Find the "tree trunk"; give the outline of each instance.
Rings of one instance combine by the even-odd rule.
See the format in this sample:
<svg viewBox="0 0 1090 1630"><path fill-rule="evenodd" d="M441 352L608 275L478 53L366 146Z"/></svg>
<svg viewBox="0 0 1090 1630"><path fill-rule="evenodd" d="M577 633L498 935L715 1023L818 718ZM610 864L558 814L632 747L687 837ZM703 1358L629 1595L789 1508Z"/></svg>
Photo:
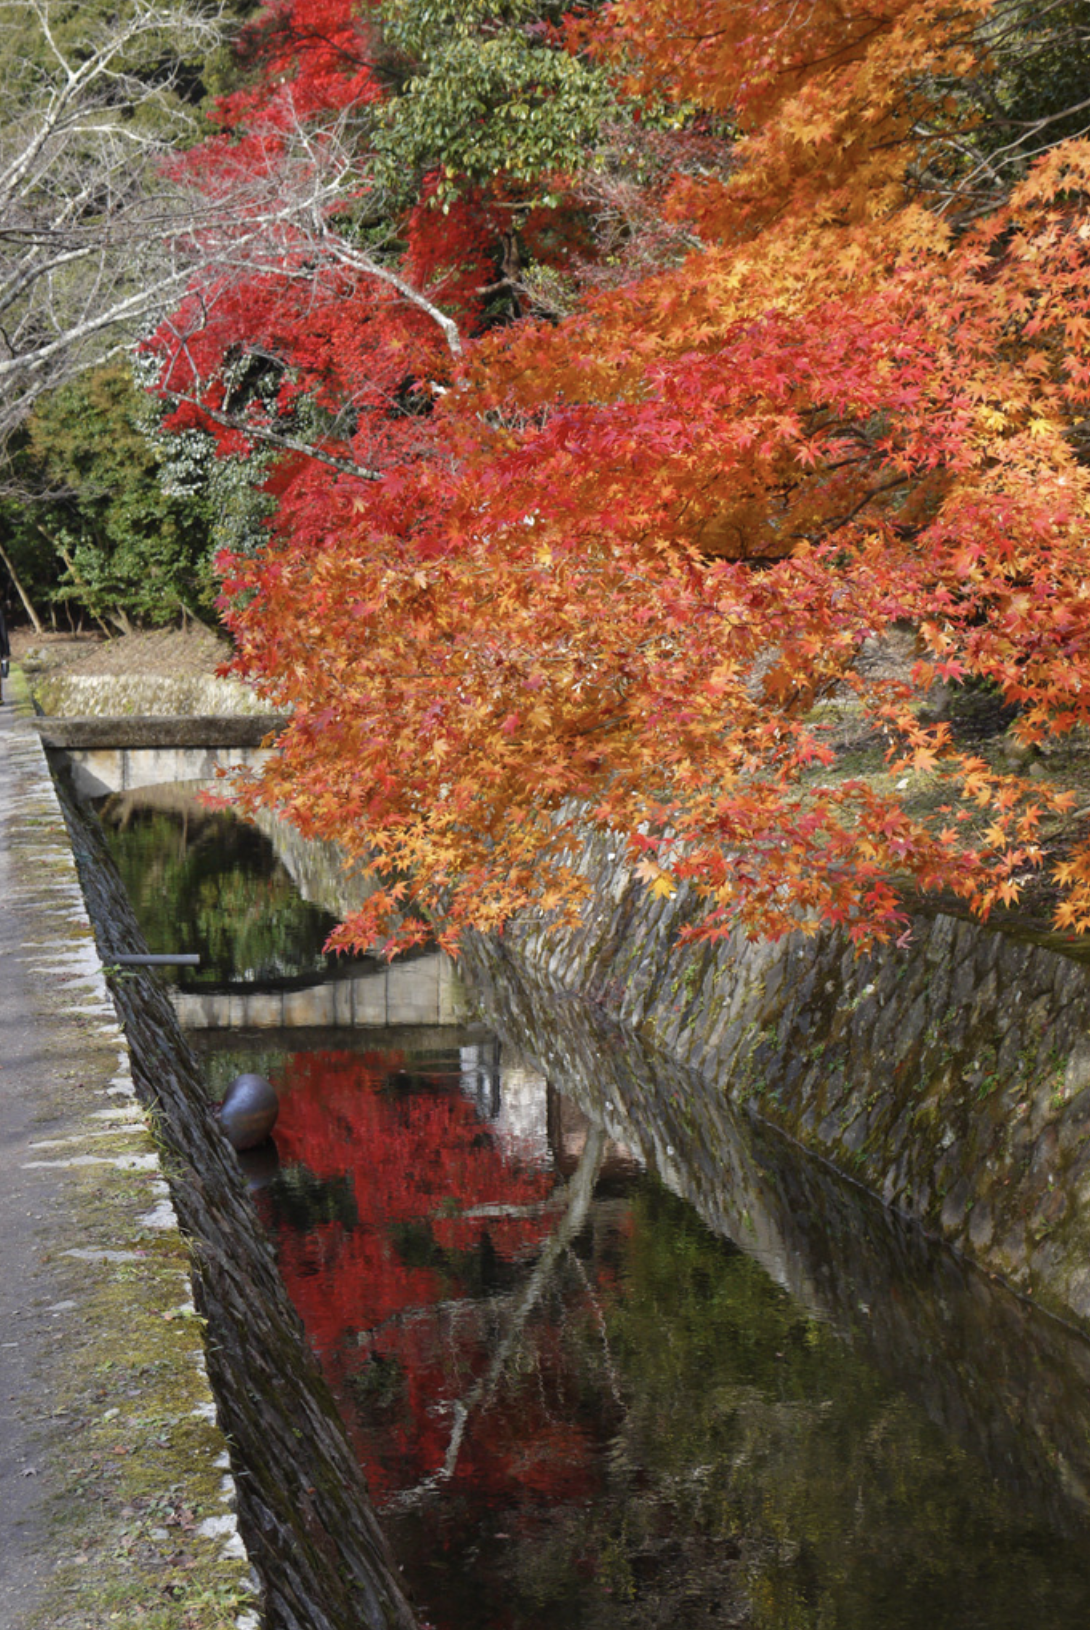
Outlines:
<svg viewBox="0 0 1090 1630"><path fill-rule="evenodd" d="M80 575L68 550L59 540L52 537L41 523L37 522L37 528L57 552L68 570L76 587L84 594L88 602L86 609L108 639L112 637L109 626L94 610L90 603L90 590ZM80 607L80 619L82 631L82 607Z"/></svg>
<svg viewBox="0 0 1090 1630"><path fill-rule="evenodd" d="M0 544L0 557L10 576L13 584L32 623L36 633L40 635L44 634L44 627L20 580L15 568L5 550Z"/></svg>

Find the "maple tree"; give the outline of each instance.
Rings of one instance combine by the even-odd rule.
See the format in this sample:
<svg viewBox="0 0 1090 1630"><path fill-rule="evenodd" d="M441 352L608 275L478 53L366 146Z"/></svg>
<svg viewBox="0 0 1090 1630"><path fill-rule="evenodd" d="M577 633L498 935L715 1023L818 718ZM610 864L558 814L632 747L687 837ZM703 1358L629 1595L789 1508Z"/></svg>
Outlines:
<svg viewBox="0 0 1090 1630"><path fill-rule="evenodd" d="M583 830L605 830L656 893L688 882L708 904L699 935L840 923L860 942L899 923L899 888L952 889L980 914L1015 897L1041 852L1041 817L1063 797L991 767L920 709L933 683L987 682L1021 710L1016 730L1027 744L1089 723L1086 549L1090 149L1077 101L1041 111L1041 77L1026 69L1013 104L1009 65L1034 30L1029 8L1003 0L884 0L863 12L832 0L727 6L716 0L623 0L567 18L485 3L470 9L479 44L505 26L612 76L614 103L599 116L605 154L611 119L629 130L644 209L622 255L601 254L592 184L548 155L492 178L415 157L412 197L394 197L382 167L422 74L383 75L383 22L402 8L330 3L320 49L295 38L300 7L269 11L288 50L221 111L224 133L186 162L206 188L250 178L297 201L280 239L198 289L157 343L182 421L218 426L227 447L279 436L278 515L267 549L223 564L239 665L294 717L252 797L274 803L302 828L369 857L377 889L339 934L341 944L456 942L462 928L494 929L529 908L572 921L589 890L576 862ZM544 319L525 301L491 311L511 210L573 294ZM829 740L829 709L848 702L890 745L885 777L846 775ZM1075 848L1058 868L1060 926L1090 926L1090 848ZM911 680L878 677L865 655L900 624L917 629L921 654ZM469 99L486 134L497 109ZM546 111L555 97L544 72L535 92ZM655 220L662 250L639 252Z"/></svg>

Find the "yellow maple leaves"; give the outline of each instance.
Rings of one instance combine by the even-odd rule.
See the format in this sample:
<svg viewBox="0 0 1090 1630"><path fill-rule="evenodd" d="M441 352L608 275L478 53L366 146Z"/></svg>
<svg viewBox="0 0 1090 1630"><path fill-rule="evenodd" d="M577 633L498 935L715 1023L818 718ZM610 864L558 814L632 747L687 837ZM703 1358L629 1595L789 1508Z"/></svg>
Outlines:
<svg viewBox="0 0 1090 1630"><path fill-rule="evenodd" d="M244 650L298 712L264 787L313 830L372 856L384 886L350 929L361 941L395 923L489 928L536 908L570 921L588 888L574 864L582 822L642 843L634 875L657 898L689 884L708 901L707 934L738 920L756 934L839 921L859 942L896 924L898 885L951 890L981 914L1013 901L1043 852L1042 815L1061 799L991 768L944 723L921 724L922 684L977 682L1021 709L1026 740L1090 725L1089 478L1071 452L1090 302L1090 245L1073 198L1090 184L1090 145L1052 154L986 219L976 220L955 186L926 193L951 76L982 59L972 33L987 0L881 0L877 7L710 0L616 0L599 48L623 55L625 70L744 130L729 180L678 173L669 208L698 238L682 263L588 298L570 319L482 336L429 421L435 453L361 500L315 561L288 535L250 568L260 599L236 614ZM848 713L890 753L872 779L846 774L847 750L822 711ZM875 653L894 630L915 629L935 671L884 673ZM1065 924L1090 915L1090 862L1061 865Z"/></svg>

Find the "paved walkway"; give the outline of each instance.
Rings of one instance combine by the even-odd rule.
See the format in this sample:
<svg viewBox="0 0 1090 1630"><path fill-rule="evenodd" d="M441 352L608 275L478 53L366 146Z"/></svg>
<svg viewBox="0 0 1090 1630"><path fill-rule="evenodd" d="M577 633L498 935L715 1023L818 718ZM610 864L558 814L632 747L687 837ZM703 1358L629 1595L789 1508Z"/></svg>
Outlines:
<svg viewBox="0 0 1090 1630"><path fill-rule="evenodd" d="M62 1421L50 1414L59 1389L57 1331L72 1307L63 1272L49 1265L58 1230L71 1199L71 1173L34 1164L36 1142L74 1135L79 1115L70 1094L58 1090L66 1074L71 1043L70 1026L58 1015L45 1012L43 977L34 960L56 951L49 943L76 902L69 886L61 889L40 869L42 840L48 837L48 801L42 800L40 753L9 701L0 708L0 1269L0 1627L21 1625L36 1606L56 1548L49 1532L49 1496L56 1492L55 1451Z"/></svg>
<svg viewBox="0 0 1090 1630"><path fill-rule="evenodd" d="M8 683L0 713L0 1630L106 1630L149 1621L199 1627L257 1623L245 1606L245 1562L224 1555L223 1516L202 1540L200 1514L225 1508L224 1442L214 1425L197 1324L183 1317L188 1299L186 1262L152 1143L132 1091L127 1050L102 975L59 808L28 710L13 704ZM219 1602L208 1612L189 1606L213 1585Z"/></svg>

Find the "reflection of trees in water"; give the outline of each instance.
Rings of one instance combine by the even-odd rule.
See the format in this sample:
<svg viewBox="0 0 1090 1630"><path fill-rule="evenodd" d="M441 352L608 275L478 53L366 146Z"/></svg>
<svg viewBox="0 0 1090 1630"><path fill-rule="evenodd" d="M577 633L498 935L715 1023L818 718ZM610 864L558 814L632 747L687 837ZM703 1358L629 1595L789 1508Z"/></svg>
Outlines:
<svg viewBox="0 0 1090 1630"><path fill-rule="evenodd" d="M286 1072L281 1151L355 1200L355 1227L338 1202L308 1236L281 1232L280 1263L327 1370L410 1577L439 1625L541 1628L561 1622L609 1630L749 1624L774 1630L937 1630L1080 1621L1090 1600L1090 1568L1082 1551L1045 1532L889 1383L730 1244L710 1234L689 1208L647 1179L634 1180L623 1198L594 1192L602 1139L588 1129L574 1177L561 1188L483 1132L472 1105L402 1058L332 1054L298 1057Z"/></svg>
<svg viewBox="0 0 1090 1630"><path fill-rule="evenodd" d="M305 1233L323 1224L335 1222L348 1231L357 1225L359 1218L351 1183L347 1176L322 1180L301 1163L286 1167L281 1166L265 1187L264 1201L269 1225L276 1233L288 1227L298 1233Z"/></svg>
<svg viewBox="0 0 1090 1630"><path fill-rule="evenodd" d="M114 794L100 806L99 815L110 848L152 950L197 952L202 958L201 970L184 974L183 984L210 984L232 979L254 982L324 969L330 961L321 949L335 919L302 899L264 834L228 812L213 810L171 789L150 789L146 792Z"/></svg>
<svg viewBox="0 0 1090 1630"><path fill-rule="evenodd" d="M586 1223L607 1140L603 1133L593 1127L588 1134L580 1160L563 1196L563 1205L551 1230L542 1242L539 1257L507 1313L504 1330L486 1370L475 1378L464 1394L448 1403L452 1421L450 1439L441 1466L414 1489L402 1491L395 1503L403 1507L430 1493L455 1476L468 1427L475 1414L488 1409L507 1370L517 1355L525 1353L528 1340L528 1323L549 1286L559 1262Z"/></svg>
<svg viewBox="0 0 1090 1630"><path fill-rule="evenodd" d="M826 1325L816 1321L771 1280L758 1263L709 1233L685 1203L646 1183L632 1196L623 1277L602 1302L626 1409L610 1455L608 1492L587 1515L581 1544L607 1561L612 1590L631 1601L631 1626L721 1624L724 1582L749 1602L744 1622L781 1629L836 1626L838 1630L918 1630L919 1625L1000 1627L1019 1625L1030 1603L1048 1624L1084 1617L1090 1597L1090 1574L1082 1546L1065 1544L1037 1526L976 1462L955 1446Z"/></svg>
<svg viewBox="0 0 1090 1630"><path fill-rule="evenodd" d="M411 1482L428 1476L441 1464L449 1434L427 1407L444 1389L444 1358L436 1350L436 1327L448 1324L460 1367L475 1374L479 1328L460 1318L458 1308L473 1309L475 1298L505 1293L519 1276L518 1264L548 1230L550 1177L520 1163L483 1133L472 1104L455 1089L431 1090L425 1072L408 1073L396 1056L325 1052L290 1059L278 1084L282 1094L276 1138L285 1169L304 1167L320 1181L349 1186L358 1222L350 1227L343 1216L317 1222L309 1234L279 1231L280 1266L333 1382L344 1392L353 1376L370 1365L396 1363L407 1378L396 1453ZM355 1421L357 1444L377 1490L394 1490L405 1478L391 1479L377 1460L366 1422ZM258 1201L267 1220L275 1225L276 1194L265 1192Z"/></svg>

